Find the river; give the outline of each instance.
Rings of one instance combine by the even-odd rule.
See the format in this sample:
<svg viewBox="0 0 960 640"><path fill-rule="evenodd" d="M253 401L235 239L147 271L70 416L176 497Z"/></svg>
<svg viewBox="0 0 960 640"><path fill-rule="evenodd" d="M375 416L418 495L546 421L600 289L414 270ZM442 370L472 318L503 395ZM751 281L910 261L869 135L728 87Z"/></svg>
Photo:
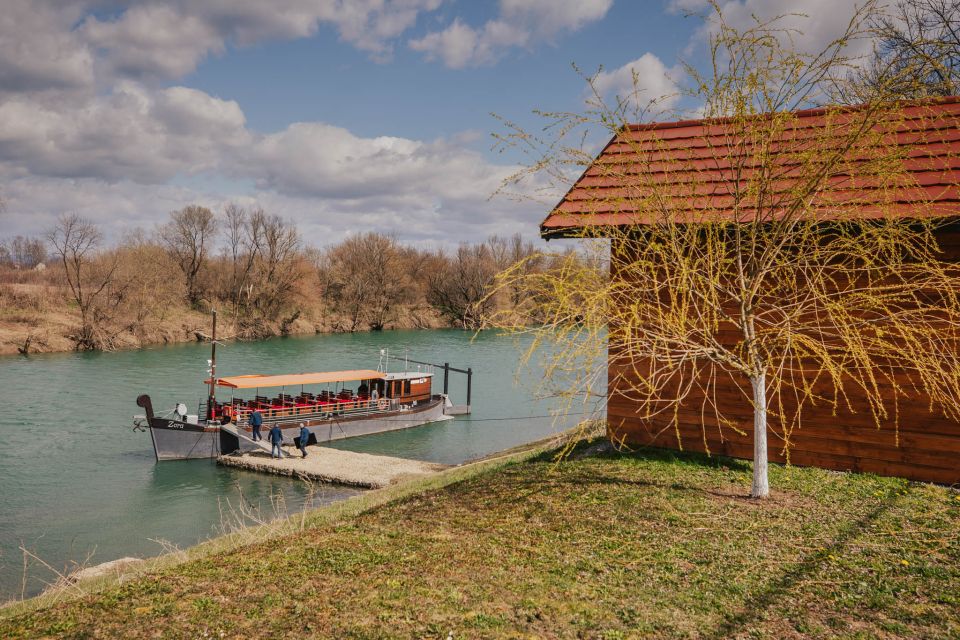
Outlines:
<svg viewBox="0 0 960 640"><path fill-rule="evenodd" d="M59 571L70 570L76 563L95 564L122 557L155 555L164 551L160 540L183 548L221 532L223 507L242 498L268 514L272 496L281 495L288 511L347 498L360 490L328 485L311 499L299 481L225 468L206 460L155 463L149 434L130 429L131 416L141 411L133 402L139 393L150 392L157 410L165 411L179 401L193 408L202 394L209 346L194 343L110 353L74 353L0 357L0 492L0 602L20 596L23 585L23 547ZM228 343L218 350L218 374L276 373L376 367L380 348L391 350L391 370L399 370L404 352L419 360L474 368L472 415L408 430L336 442L337 448L455 464L547 436L567 426L549 417L550 402L534 400L530 377L539 377L538 369L526 370L519 382L516 376L519 349L513 338L486 333L479 336L455 330L401 331L280 338L248 343ZM24 593L35 594L56 577L54 573L31 560ZM465 376L451 373L451 396L456 404L465 402ZM442 372L436 377L434 392L442 391Z"/></svg>

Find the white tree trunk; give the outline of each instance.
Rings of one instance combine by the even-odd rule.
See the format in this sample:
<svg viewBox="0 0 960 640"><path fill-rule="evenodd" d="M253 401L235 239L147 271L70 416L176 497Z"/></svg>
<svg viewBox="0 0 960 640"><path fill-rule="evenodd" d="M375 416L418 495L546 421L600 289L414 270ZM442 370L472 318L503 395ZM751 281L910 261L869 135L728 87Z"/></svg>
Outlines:
<svg viewBox="0 0 960 640"><path fill-rule="evenodd" d="M754 406L754 441L753 482L751 492L751 498L765 498L769 495L768 472L767 419L767 412L765 382L765 372L761 372L758 377L751 377Z"/></svg>

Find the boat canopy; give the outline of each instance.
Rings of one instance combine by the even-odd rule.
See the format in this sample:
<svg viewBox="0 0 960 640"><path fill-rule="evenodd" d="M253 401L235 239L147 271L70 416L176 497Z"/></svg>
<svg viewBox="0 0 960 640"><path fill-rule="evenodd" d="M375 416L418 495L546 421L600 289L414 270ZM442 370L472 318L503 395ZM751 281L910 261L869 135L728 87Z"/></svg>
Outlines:
<svg viewBox="0 0 960 640"><path fill-rule="evenodd" d="M293 374L269 375L262 375L258 374L223 377L217 378L217 386L240 389L295 386L375 379L382 379L386 377L384 373L373 370L347 370L339 371ZM205 382L209 385L209 379Z"/></svg>

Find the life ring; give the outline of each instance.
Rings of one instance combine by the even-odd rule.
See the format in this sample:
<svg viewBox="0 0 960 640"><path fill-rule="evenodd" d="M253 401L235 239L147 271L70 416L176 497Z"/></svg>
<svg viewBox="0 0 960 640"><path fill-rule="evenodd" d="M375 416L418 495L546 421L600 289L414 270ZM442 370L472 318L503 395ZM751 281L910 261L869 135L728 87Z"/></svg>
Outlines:
<svg viewBox="0 0 960 640"><path fill-rule="evenodd" d="M378 399L377 404L378 408L382 410L387 408L388 404L387 400L385 399Z"/></svg>

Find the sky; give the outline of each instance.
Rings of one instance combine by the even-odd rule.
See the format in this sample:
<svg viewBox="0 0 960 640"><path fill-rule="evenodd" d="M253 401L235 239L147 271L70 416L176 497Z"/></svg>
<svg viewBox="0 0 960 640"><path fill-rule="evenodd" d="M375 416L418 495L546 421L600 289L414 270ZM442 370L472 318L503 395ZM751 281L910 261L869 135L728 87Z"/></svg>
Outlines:
<svg viewBox="0 0 960 640"><path fill-rule="evenodd" d="M152 230L175 210L196 203L220 212L226 203L258 207L296 223L307 243L321 247L357 232L380 231L422 246L449 247L497 234L536 237L538 225L562 193L554 191L523 199L494 194L505 178L519 170L523 157L494 148L492 134L506 131L493 113L535 132L544 124L532 111L583 111L587 87L572 65L590 73L601 70L598 85L609 99L626 92L636 71L645 97L675 96L683 83L680 60L703 65L709 28L702 19L704 0L142 0L3 0L0 24L0 238L42 234L63 213L77 213L100 224L111 241L134 229ZM744 27L752 18L782 15L804 33L799 45L813 50L836 35L852 14L856 0L725 0L721 2L727 21Z"/></svg>

